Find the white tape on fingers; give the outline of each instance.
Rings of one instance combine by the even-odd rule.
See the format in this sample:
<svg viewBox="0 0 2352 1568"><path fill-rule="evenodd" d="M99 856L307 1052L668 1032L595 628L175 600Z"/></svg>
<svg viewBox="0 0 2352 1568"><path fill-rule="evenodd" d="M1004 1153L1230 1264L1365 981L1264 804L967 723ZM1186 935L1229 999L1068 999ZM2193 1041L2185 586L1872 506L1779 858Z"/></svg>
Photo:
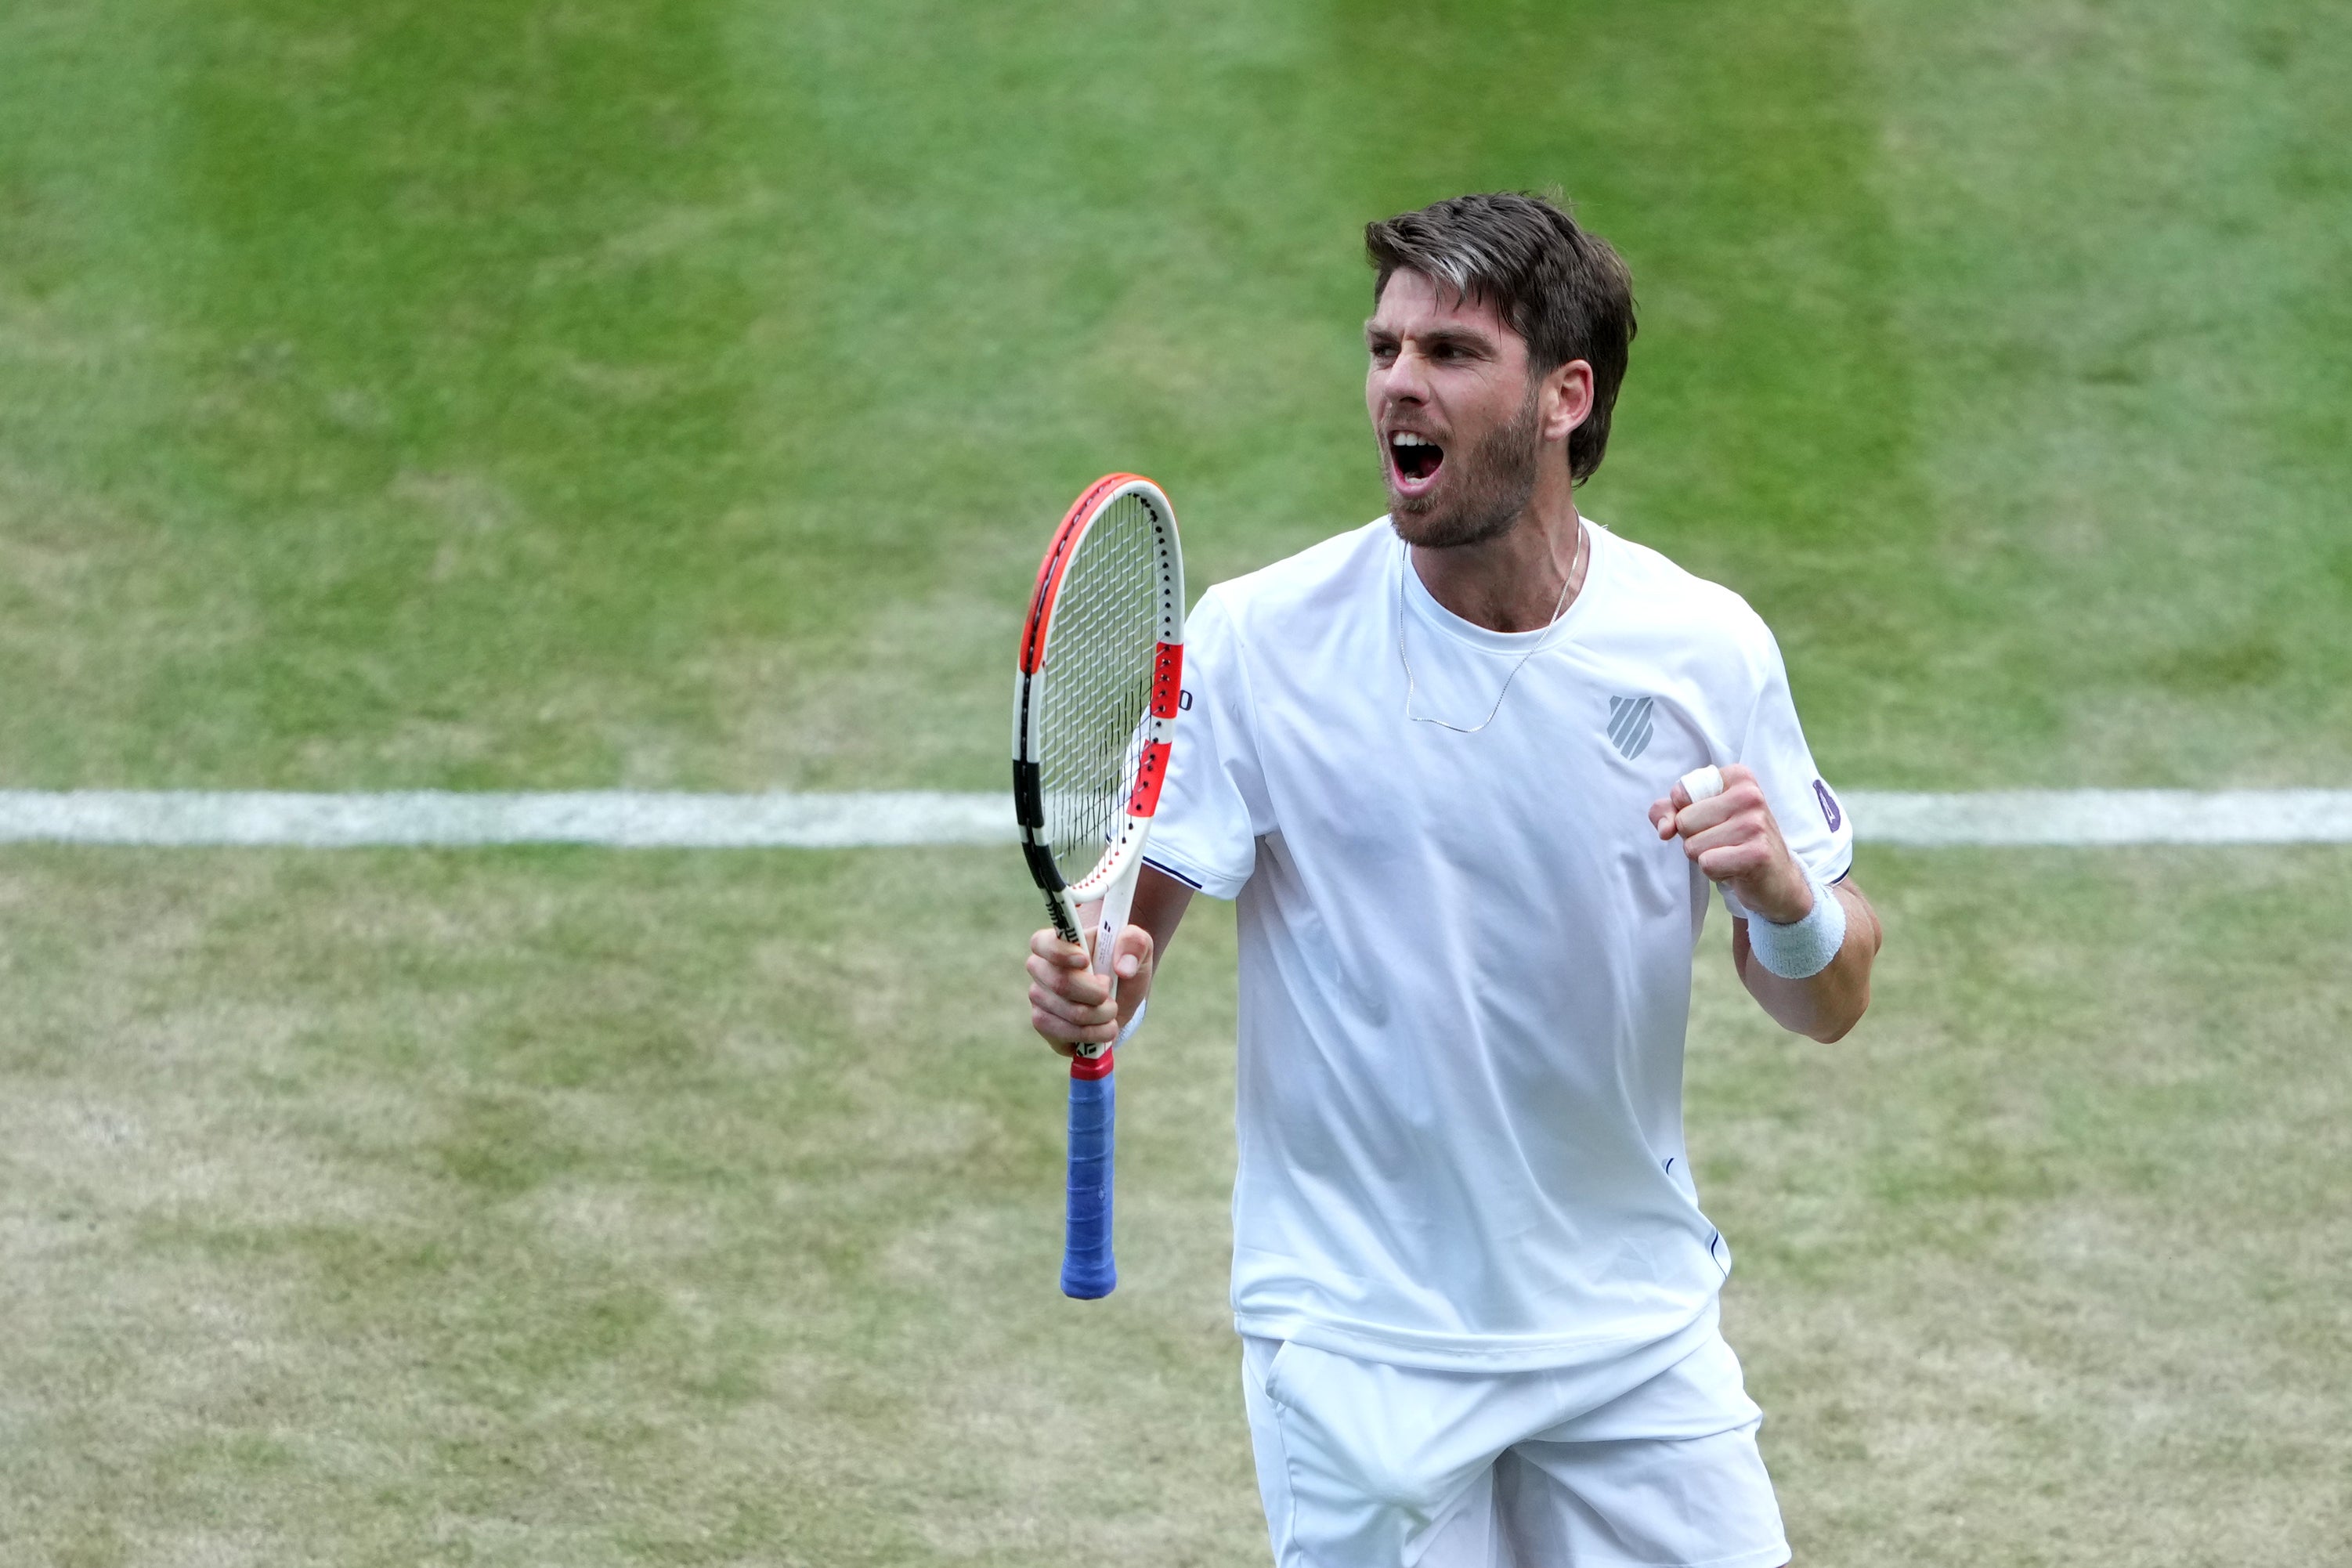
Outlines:
<svg viewBox="0 0 2352 1568"><path fill-rule="evenodd" d="M1679 782L1689 797L1694 803L1720 795L1724 788L1724 780L1720 769L1714 765L1707 765L1685 774Z"/></svg>

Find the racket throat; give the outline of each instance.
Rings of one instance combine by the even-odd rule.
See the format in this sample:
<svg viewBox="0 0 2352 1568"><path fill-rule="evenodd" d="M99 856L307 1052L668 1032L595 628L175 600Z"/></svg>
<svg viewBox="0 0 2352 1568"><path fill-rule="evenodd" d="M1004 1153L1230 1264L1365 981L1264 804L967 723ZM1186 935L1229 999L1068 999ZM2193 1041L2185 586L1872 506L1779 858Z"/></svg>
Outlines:
<svg viewBox="0 0 2352 1568"><path fill-rule="evenodd" d="M1114 969L1118 938L1128 925L1141 865L1139 858L1132 858L1104 889L1099 899L1079 905L1080 924L1088 933L1087 944L1094 971L1106 978L1115 1001L1118 980Z"/></svg>

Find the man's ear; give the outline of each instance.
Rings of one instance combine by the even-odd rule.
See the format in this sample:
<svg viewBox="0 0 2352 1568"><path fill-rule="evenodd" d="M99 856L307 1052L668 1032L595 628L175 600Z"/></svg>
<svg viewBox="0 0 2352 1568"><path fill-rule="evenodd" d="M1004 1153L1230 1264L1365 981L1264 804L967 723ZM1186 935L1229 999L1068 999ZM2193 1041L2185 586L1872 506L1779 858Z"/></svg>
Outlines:
<svg viewBox="0 0 2352 1568"><path fill-rule="evenodd" d="M1564 440L1591 416L1594 402L1592 369L1588 362L1578 358L1555 368L1546 375L1546 410L1540 437L1547 442Z"/></svg>

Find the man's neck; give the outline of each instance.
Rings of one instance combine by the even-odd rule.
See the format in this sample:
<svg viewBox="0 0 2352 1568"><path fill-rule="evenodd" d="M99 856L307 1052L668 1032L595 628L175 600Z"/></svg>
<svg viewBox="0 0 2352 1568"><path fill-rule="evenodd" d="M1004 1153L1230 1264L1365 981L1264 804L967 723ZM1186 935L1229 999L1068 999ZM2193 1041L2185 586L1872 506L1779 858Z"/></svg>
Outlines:
<svg viewBox="0 0 2352 1568"><path fill-rule="evenodd" d="M1536 630L1548 625L1580 594L1590 552L1582 547L1582 521L1566 485L1549 496L1541 486L1529 505L1506 531L1480 543L1443 549L1412 547L1408 555L1422 584L1441 605L1475 625L1503 633Z"/></svg>

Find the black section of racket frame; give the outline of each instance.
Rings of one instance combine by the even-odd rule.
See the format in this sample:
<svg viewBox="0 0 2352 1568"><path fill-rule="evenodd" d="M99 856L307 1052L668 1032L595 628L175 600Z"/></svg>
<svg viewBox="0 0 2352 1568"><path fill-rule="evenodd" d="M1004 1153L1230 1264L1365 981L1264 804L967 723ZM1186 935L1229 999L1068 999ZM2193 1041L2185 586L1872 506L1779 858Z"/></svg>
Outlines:
<svg viewBox="0 0 2352 1568"><path fill-rule="evenodd" d="M1053 854L1050 843L1044 838L1045 815L1043 808L1041 771L1038 763L1016 758L1013 763L1014 807L1017 824L1022 827L1022 851L1038 888L1049 893L1062 890L1066 884Z"/></svg>

